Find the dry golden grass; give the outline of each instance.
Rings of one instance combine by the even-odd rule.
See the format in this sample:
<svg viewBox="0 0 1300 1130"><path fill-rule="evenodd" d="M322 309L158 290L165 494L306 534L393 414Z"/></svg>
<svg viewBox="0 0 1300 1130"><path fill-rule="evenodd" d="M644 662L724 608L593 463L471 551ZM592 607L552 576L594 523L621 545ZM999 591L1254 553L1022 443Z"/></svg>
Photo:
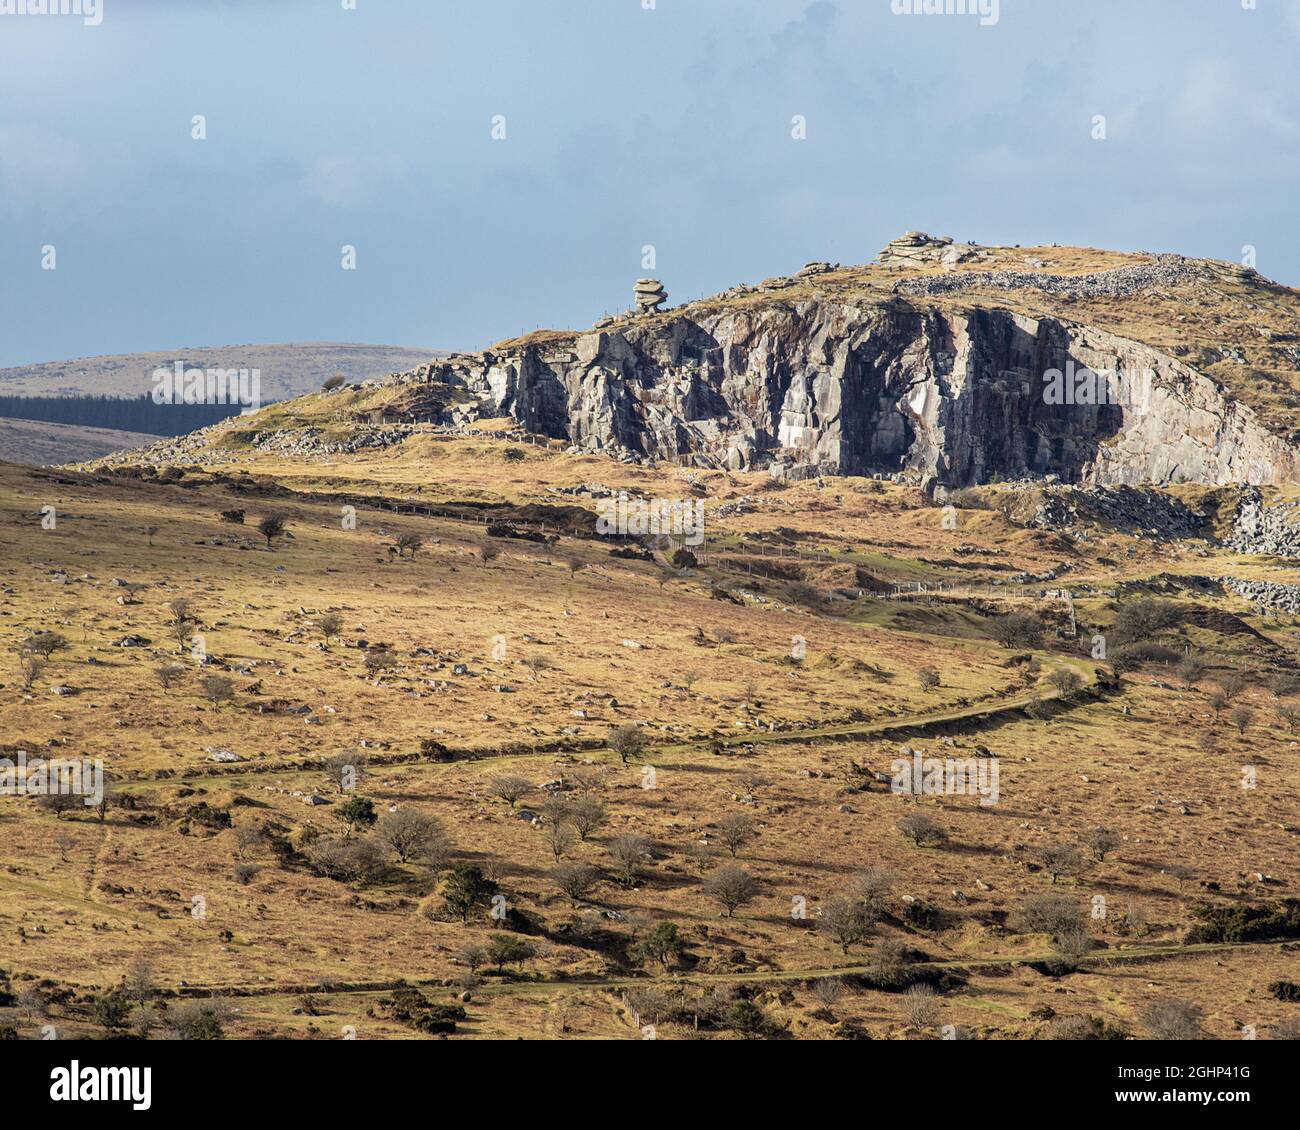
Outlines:
<svg viewBox="0 0 1300 1130"><path fill-rule="evenodd" d="M848 1020L884 1038L938 1036L908 1027L900 995L862 988L821 1014L809 987L818 977L855 975L883 939L904 941L921 969L959 972L938 1019L995 1039L1040 1035L1045 1006L1130 1027L1151 997L1175 994L1203 1004L1209 1034L1228 1039L1239 1021L1266 1032L1290 1010L1266 986L1295 974L1295 956L1273 943L1206 951L1182 947L1196 901L1261 903L1295 895L1300 756L1259 679L1296 653L1296 623L1258 620L1244 605L1219 602L1267 638L1185 627L1222 675L1231 665L1259 675L1243 696L1257 711L1244 736L1212 714L1205 686L1186 693L1160 668L1127 675L1118 694L1080 697L1051 719L985 714L1028 698L1007 652L990 641L982 600L809 602L799 583L825 592L858 576L983 582L1068 564L1085 636L1113 619L1113 600L1082 588L1165 572L1290 574L1208 548L1155 546L1113 533L1083 545L1013 526L997 511L963 511L953 532L906 487L851 480L765 491L760 476L697 475L712 504L749 495L757 509L708 523L709 566L667 581L653 563L613 558L599 539L567 538L552 546L500 538L501 556L483 565L477 523L359 509L357 530L342 529L334 499L238 494L201 472L188 487L0 469L0 508L7 540L0 606L0 746L102 758L136 806L56 818L25 798L0 797L0 933L14 990L43 977L75 994L52 1009L56 1026L92 1031L85 1003L145 955L169 991L227 995L237 1007L230 1034L411 1039L419 1034L385 1016L382 987L406 979L446 1004L459 992L458 951L499 931L495 923L438 921L437 876L393 862L383 880L353 887L254 850L255 875L237 878L233 831L205 827L198 804L300 840L307 828L339 833L338 797L316 761L355 750L370 762L356 790L376 803L436 814L464 860L495 868L509 905L533 921L542 950L513 977L486 976L472 992L458 1037L637 1038L625 995L643 1007L646 990L745 990L796 1037L829 1038ZM573 504L545 489L595 480L664 497L686 497L686 477L528 448L523 463L506 463L501 440L425 436L384 452L323 464L265 458L255 472L302 490L446 501ZM610 839L625 832L649 837L655 856L634 888L604 880L581 909L555 890L547 833L492 794L495 777L571 781L592 774L609 822L565 857L608 868ZM930 756L998 756L1001 803L985 807L973 797L910 799L861 785L852 763L886 774L904 742ZM1050 938L1007 930L1006 921L1032 894L1054 891L1107 903L1085 971L1057 979L1028 964L1052 957ZM801 898L812 916L868 866L893 871L892 918L848 954L790 912ZM738 858L761 884L756 899L724 919L701 885L718 864L718 821L734 811L751 814L760 833ZM1044 843L1077 840L1102 823L1122 837L1114 853L1054 883L1033 863ZM671 976L627 959L627 941L659 920L678 925L690 960ZM12 646L33 630L61 631L70 642L29 692L13 677ZM177 595L193 600L210 660L205 671L169 637L165 606ZM946 847L913 848L894 825L915 808L935 814L952 837ZM612 726L636 723L652 741L644 760L627 765L602 745ZM1040 653L1044 674L1067 666L1092 681L1099 665L1059 640ZM234 679L235 703L216 708L201 698L199 678L212 670ZM368 678L358 640L391 644L399 666ZM290 536L268 551L254 524L268 511L287 516ZM411 759L426 738L479 757L444 764ZM811 555L778 560L751 552L764 534ZM387 552L399 532L420 532L426 543L412 560ZM341 639L322 641L313 623L329 610L343 615ZM942 912L936 927L907 924L908 899ZM120 604L113 577L145 583L137 604ZM164 691L153 668L174 660L188 672ZM1025 598L1056 626L1065 623L1059 600ZM43 531L31 514L52 504L59 527ZM230 505L248 509L244 527L218 520ZM151 639L144 649L113 647L128 632ZM748 594L742 604L714 598L717 585ZM1121 932L1130 902L1147 925ZM666 1019L662 1039L697 1035ZM807 639L807 659L791 662L792 638ZM921 686L923 667L941 672L939 688ZM311 715L257 711L277 701ZM209 760L224 748L242 759L233 766ZM1243 765L1255 768L1256 788L1242 789ZM538 812L538 791L518 805Z"/></svg>

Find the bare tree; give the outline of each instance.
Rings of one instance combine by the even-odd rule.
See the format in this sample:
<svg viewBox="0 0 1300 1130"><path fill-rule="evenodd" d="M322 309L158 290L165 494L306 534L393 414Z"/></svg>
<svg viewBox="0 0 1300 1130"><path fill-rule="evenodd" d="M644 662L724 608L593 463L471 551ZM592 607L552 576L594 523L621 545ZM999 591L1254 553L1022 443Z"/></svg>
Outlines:
<svg viewBox="0 0 1300 1130"><path fill-rule="evenodd" d="M584 842L605 823L607 817L605 807L593 797L581 797L569 806L568 817L580 839Z"/></svg>
<svg viewBox="0 0 1300 1130"><path fill-rule="evenodd" d="M396 669L398 665L398 660L391 648L375 646L367 649L363 661L368 675L372 678L377 678L384 673Z"/></svg>
<svg viewBox="0 0 1300 1130"><path fill-rule="evenodd" d="M213 704L214 709L220 709L221 705L232 700L235 694L233 681L227 677L213 674L203 677L201 684L204 697Z"/></svg>
<svg viewBox="0 0 1300 1130"><path fill-rule="evenodd" d="M1185 690L1190 691L1204 678L1207 668L1206 663L1198 656L1188 651L1179 662L1175 668L1175 673L1182 682Z"/></svg>
<svg viewBox="0 0 1300 1130"><path fill-rule="evenodd" d="M1084 845L1091 851L1098 862L1103 861L1107 855L1118 847L1121 841L1119 835L1101 826L1099 826L1087 832L1083 838Z"/></svg>
<svg viewBox="0 0 1300 1130"><path fill-rule="evenodd" d="M284 535L287 531L287 523L284 517L278 514L269 514L261 519L258 525L258 530L265 539L269 550L273 549L274 540Z"/></svg>
<svg viewBox="0 0 1300 1130"><path fill-rule="evenodd" d="M1239 734L1243 736L1254 721L1255 713L1249 705L1241 704L1233 708L1228 716L1230 724L1238 730Z"/></svg>
<svg viewBox="0 0 1300 1130"><path fill-rule="evenodd" d="M830 899L822 906L818 921L818 928L825 931L832 940L841 947L843 953L847 955L852 947L868 937L876 921L876 915L866 903L858 899L840 896Z"/></svg>
<svg viewBox="0 0 1300 1130"><path fill-rule="evenodd" d="M633 724L626 724L613 729L610 734L609 747L620 756L621 762L626 765L630 760L641 757L650 742L640 727Z"/></svg>
<svg viewBox="0 0 1300 1130"><path fill-rule="evenodd" d="M903 995L902 1004L903 1014L908 1024L921 1029L932 1028L937 1022L941 1011L937 995L931 986L924 984L917 984L910 986Z"/></svg>
<svg viewBox="0 0 1300 1130"><path fill-rule="evenodd" d="M72 792L55 791L39 795L37 799L38 805L44 810L54 813L56 819L61 819L67 813L84 808L83 798L79 794Z"/></svg>
<svg viewBox="0 0 1300 1130"><path fill-rule="evenodd" d="M586 899L602 878L600 871L591 865L576 863L558 865L552 872L552 879L557 889L576 905Z"/></svg>
<svg viewBox="0 0 1300 1130"><path fill-rule="evenodd" d="M703 885L704 894L724 908L727 917L733 917L736 910L754 899L759 889L757 881L743 868L734 864L727 864L708 877Z"/></svg>
<svg viewBox="0 0 1300 1130"><path fill-rule="evenodd" d="M491 790L494 795L506 801L512 809L522 797L533 791L534 785L528 780L518 776L508 775L495 778L491 783Z"/></svg>
<svg viewBox="0 0 1300 1130"><path fill-rule="evenodd" d="M1272 696L1279 699L1294 697L1300 690L1300 678L1293 674L1283 672L1276 675L1269 681L1269 691Z"/></svg>
<svg viewBox="0 0 1300 1130"><path fill-rule="evenodd" d="M327 778L336 788L338 792L350 791L358 785L363 775L365 760L358 752L348 751L333 756L325 761L323 768Z"/></svg>
<svg viewBox="0 0 1300 1130"><path fill-rule="evenodd" d="M940 845L947 842L948 834L946 830L933 816L921 810L912 810L896 823L896 827L903 835L919 847L930 845Z"/></svg>
<svg viewBox="0 0 1300 1130"><path fill-rule="evenodd" d="M614 861L616 877L626 887L633 887L639 878L645 864L651 857L651 842L643 835L629 833L613 838L608 845L608 851Z"/></svg>
<svg viewBox="0 0 1300 1130"><path fill-rule="evenodd" d="M1240 672L1231 672L1218 679L1218 686L1228 703L1235 701L1248 687L1248 681Z"/></svg>
<svg viewBox="0 0 1300 1130"><path fill-rule="evenodd" d="M154 967L148 957L141 955L134 958L127 967L123 979L123 984L128 996L141 1003L145 1003L154 997L158 991Z"/></svg>
<svg viewBox="0 0 1300 1130"><path fill-rule="evenodd" d="M155 667L155 677L164 690L170 689L184 678L187 672L184 666L174 663L162 663Z"/></svg>
<svg viewBox="0 0 1300 1130"><path fill-rule="evenodd" d="M1077 900L1062 894L1039 894L1028 897L1019 908L1010 915L1008 924L1016 932L1029 934L1046 934L1055 939L1086 930L1086 920Z"/></svg>
<svg viewBox="0 0 1300 1130"><path fill-rule="evenodd" d="M520 660L529 671L531 677L534 682L540 681L541 675L551 667L551 662L546 656L538 655L526 655Z"/></svg>
<svg viewBox="0 0 1300 1130"><path fill-rule="evenodd" d="M374 837L378 843L393 853L401 863L405 863L417 856L427 859L439 845L449 843L441 823L436 817L413 808L400 808L396 811L383 814L375 826Z"/></svg>
<svg viewBox="0 0 1300 1130"><path fill-rule="evenodd" d="M457 955L457 960L470 969L471 973L475 973L486 962L487 956L486 948L476 943L470 943L461 948Z"/></svg>
<svg viewBox="0 0 1300 1130"><path fill-rule="evenodd" d="M38 656L48 663L55 653L67 649L69 645L67 640L62 634L52 631L42 631L33 634L22 641L21 650Z"/></svg>
<svg viewBox="0 0 1300 1130"><path fill-rule="evenodd" d="M1211 692L1207 698L1207 702L1213 712L1216 723L1220 718L1223 712L1230 704L1230 699L1226 692L1220 688Z"/></svg>
<svg viewBox="0 0 1300 1130"><path fill-rule="evenodd" d="M1084 928L1063 932L1053 938L1053 948L1062 963L1074 970L1093 947L1093 941Z"/></svg>
<svg viewBox="0 0 1300 1130"><path fill-rule="evenodd" d="M878 919L888 912L890 896L895 880L895 874L886 868L876 867L869 867L853 876L850 888L850 897L865 904Z"/></svg>
<svg viewBox="0 0 1300 1130"><path fill-rule="evenodd" d="M875 984L882 987L899 987L905 983L909 969L909 952L906 946L897 939L888 938L881 941L870 954L867 962L869 975Z"/></svg>
<svg viewBox="0 0 1300 1130"><path fill-rule="evenodd" d="M586 797L602 789L604 785L601 775L593 769L578 768L572 770L566 774L566 781L576 791Z"/></svg>
<svg viewBox="0 0 1300 1130"><path fill-rule="evenodd" d="M813 995L823 1007L829 1009L834 1007L842 998L844 991L844 985L842 980L838 978L821 978L815 982L812 989Z"/></svg>
<svg viewBox="0 0 1300 1130"><path fill-rule="evenodd" d="M992 637L1004 647L1036 648L1042 646L1043 626L1039 618L1029 613L1012 612L1008 615L999 617L992 623Z"/></svg>
<svg viewBox="0 0 1300 1130"><path fill-rule="evenodd" d="M169 622L178 644L178 649L183 650L190 634L190 624L198 624L198 615L194 612L191 600L186 597L178 597L169 602L168 609L170 616Z"/></svg>
<svg viewBox="0 0 1300 1130"><path fill-rule="evenodd" d="M1051 876L1054 885L1061 875L1074 873L1081 866L1081 853L1076 845L1059 842L1052 842L1038 846L1033 853L1038 862Z"/></svg>
<svg viewBox="0 0 1300 1130"><path fill-rule="evenodd" d="M1051 685L1056 688L1061 698L1068 700L1073 698L1083 686L1083 679L1074 671L1067 668L1058 668L1050 674L1048 680Z"/></svg>
<svg viewBox="0 0 1300 1130"><path fill-rule="evenodd" d="M1141 1023L1153 1040L1180 1041L1201 1040L1204 1036L1201 1025L1202 1013L1199 1007L1185 1000L1174 998L1164 998L1150 1003L1140 1013Z"/></svg>
<svg viewBox="0 0 1300 1130"><path fill-rule="evenodd" d="M395 543L399 557L408 554L413 558L424 543L422 536L418 533L411 531L400 533L395 539Z"/></svg>
<svg viewBox="0 0 1300 1130"><path fill-rule="evenodd" d="M572 847L576 836L571 826L567 822L551 820L546 826L544 833L547 845L558 863Z"/></svg>
<svg viewBox="0 0 1300 1130"><path fill-rule="evenodd" d="M24 689L30 690L41 677L45 669L45 662L39 657L32 654L24 654L19 656L19 675Z"/></svg>
<svg viewBox="0 0 1300 1130"><path fill-rule="evenodd" d="M238 825L233 829L234 853L236 859L243 860L261 850L267 842L265 830L259 825L249 823Z"/></svg>
<svg viewBox="0 0 1300 1130"><path fill-rule="evenodd" d="M746 813L732 813L723 817L719 822L719 838L734 859L740 851L757 837L758 833L754 819Z"/></svg>
<svg viewBox="0 0 1300 1130"><path fill-rule="evenodd" d="M1287 704L1278 705L1276 712L1279 723L1291 733L1295 734L1300 727L1300 708Z"/></svg>

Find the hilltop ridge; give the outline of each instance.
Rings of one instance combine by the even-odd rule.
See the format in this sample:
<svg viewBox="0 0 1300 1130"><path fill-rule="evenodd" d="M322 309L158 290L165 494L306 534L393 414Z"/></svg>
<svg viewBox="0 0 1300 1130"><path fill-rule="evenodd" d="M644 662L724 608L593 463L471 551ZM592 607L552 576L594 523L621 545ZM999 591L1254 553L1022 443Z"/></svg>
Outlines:
<svg viewBox="0 0 1300 1130"><path fill-rule="evenodd" d="M141 454L150 461L202 461L208 449L272 445L309 454L327 432L327 450L403 442L407 425L464 428L508 418L526 433L613 458L733 470L766 470L781 478L851 475L898 476L948 489L1000 480L1042 479L1103 484L1264 484L1293 482L1300 468L1293 417L1300 395L1300 294L1237 264L1169 255L1055 247L988 248L910 232L889 245L873 264L850 267L815 261L797 272L658 311L641 308L603 319L587 331L538 331L476 353L456 353L347 389L282 405ZM1044 387L1053 374L1078 370L1140 377L1122 402L1054 401Z"/></svg>

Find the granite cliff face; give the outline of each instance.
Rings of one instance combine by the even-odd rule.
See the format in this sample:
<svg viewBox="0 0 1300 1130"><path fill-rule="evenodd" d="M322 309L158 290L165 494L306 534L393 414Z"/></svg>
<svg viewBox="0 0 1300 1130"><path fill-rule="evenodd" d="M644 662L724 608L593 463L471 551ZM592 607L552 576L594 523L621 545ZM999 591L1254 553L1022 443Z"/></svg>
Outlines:
<svg viewBox="0 0 1300 1130"><path fill-rule="evenodd" d="M1275 483L1297 478L1297 449L1209 378L1184 362L1145 345L1081 324L994 308L953 310L901 294L878 302L782 299L624 319L582 335L551 335L494 352L457 355L388 379L392 383L441 385L456 395L437 412L438 423L471 424L477 419L511 417L531 431L568 441L579 450L740 470L766 468L785 476L903 474L949 487L1052 474L1064 481L1102 484ZM1113 373L1105 403L1093 403L1101 386L1080 376L1064 392L1049 374L1084 370Z"/></svg>

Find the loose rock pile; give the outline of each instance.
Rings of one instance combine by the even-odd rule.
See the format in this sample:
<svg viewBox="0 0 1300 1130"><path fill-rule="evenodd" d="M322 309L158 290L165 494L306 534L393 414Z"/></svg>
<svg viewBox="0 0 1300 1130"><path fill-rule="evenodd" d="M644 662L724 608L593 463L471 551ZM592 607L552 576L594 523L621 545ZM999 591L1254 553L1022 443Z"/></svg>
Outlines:
<svg viewBox="0 0 1300 1130"><path fill-rule="evenodd" d="M1261 581L1248 580L1230 577L1223 577L1218 580L1227 589L1260 606L1277 609L1294 614L1300 614L1300 586Z"/></svg>
<svg viewBox="0 0 1300 1130"><path fill-rule="evenodd" d="M1259 490L1253 486L1243 487L1232 535L1228 539L1229 546L1238 552L1255 555L1269 555L1283 557L1300 557L1300 525L1296 525L1286 511L1295 509L1295 504L1266 508Z"/></svg>
<svg viewBox="0 0 1300 1130"><path fill-rule="evenodd" d="M1070 531L1086 524L1099 522L1134 534L1150 536L1162 540L1206 537L1206 518L1177 499L1156 491L1123 485L1116 487L1085 486L1079 487L1067 486L1048 488L1032 522L1036 527L1058 531Z"/></svg>
<svg viewBox="0 0 1300 1130"><path fill-rule="evenodd" d="M333 456L351 454L361 450L387 448L401 443L410 438L415 429L412 425L393 425L383 427L359 426L343 439L329 440L321 429L305 428L259 433L252 442L252 446L260 451L292 456Z"/></svg>
<svg viewBox="0 0 1300 1130"><path fill-rule="evenodd" d="M1074 276L1013 271L973 272L902 280L893 287L897 293L919 296L933 296L971 288L1006 290L1034 289L1058 296L1073 298L1120 298L1134 296L1150 290L1205 278L1214 272L1205 264L1170 255L1158 257L1155 262L1121 267L1106 271Z"/></svg>

